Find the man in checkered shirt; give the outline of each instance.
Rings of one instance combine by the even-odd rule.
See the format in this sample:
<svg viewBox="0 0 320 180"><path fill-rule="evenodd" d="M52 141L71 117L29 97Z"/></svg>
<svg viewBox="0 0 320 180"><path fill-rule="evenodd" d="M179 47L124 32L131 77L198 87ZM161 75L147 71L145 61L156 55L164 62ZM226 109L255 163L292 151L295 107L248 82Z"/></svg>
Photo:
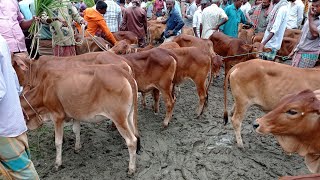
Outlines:
<svg viewBox="0 0 320 180"><path fill-rule="evenodd" d="M104 2L108 5L107 10L104 16L104 18L106 21L107 25L111 32L115 32L119 31L119 27L121 23L122 19L122 14L120 6L115 2L112 0L105 0Z"/></svg>

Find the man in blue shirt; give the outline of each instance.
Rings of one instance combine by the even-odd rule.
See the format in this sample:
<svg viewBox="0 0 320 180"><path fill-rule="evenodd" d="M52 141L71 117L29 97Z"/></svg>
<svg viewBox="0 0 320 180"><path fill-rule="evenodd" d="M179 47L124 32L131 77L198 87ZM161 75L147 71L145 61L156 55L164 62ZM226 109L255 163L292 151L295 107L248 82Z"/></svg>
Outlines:
<svg viewBox="0 0 320 180"><path fill-rule="evenodd" d="M249 23L243 13L240 9L241 6L243 2L243 0L235 0L233 4L226 7L225 9L225 13L226 13L228 17L228 21L225 24L223 28L223 33L231 37L238 38L238 27L239 23L241 23L246 24L251 26L251 23Z"/></svg>
<svg viewBox="0 0 320 180"><path fill-rule="evenodd" d="M167 0L166 3L167 8L169 12L168 17L166 20L162 21L163 24L166 24L166 28L163 34L164 38L166 38L166 39L170 37L178 35L178 33L182 28L184 26L184 22L183 22L182 18L174 7L175 3L175 1L173 0Z"/></svg>

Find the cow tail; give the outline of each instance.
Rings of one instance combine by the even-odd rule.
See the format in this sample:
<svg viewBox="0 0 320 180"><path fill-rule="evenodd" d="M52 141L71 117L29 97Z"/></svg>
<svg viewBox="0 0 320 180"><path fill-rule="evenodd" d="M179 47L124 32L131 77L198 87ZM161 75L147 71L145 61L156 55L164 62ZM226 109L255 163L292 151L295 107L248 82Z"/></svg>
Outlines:
<svg viewBox="0 0 320 180"><path fill-rule="evenodd" d="M205 106L207 106L209 94L209 88L213 78L214 72L214 67L213 63L214 59L211 55L210 60L210 75L208 83L206 89L206 95Z"/></svg>
<svg viewBox="0 0 320 180"><path fill-rule="evenodd" d="M138 125L138 120L137 122L138 114L138 87L136 82L132 77L133 81L134 82L130 83L132 87L133 101L133 121L132 130L134 134L137 139L137 148L136 152L138 155L141 150L141 144L139 132Z"/></svg>
<svg viewBox="0 0 320 180"><path fill-rule="evenodd" d="M151 44L151 38L150 27L147 27L147 38L148 44Z"/></svg>
<svg viewBox="0 0 320 180"><path fill-rule="evenodd" d="M228 122L228 116L227 103L227 99L228 83L229 79L231 72L232 74L232 68L225 77L224 86L224 124L225 126Z"/></svg>

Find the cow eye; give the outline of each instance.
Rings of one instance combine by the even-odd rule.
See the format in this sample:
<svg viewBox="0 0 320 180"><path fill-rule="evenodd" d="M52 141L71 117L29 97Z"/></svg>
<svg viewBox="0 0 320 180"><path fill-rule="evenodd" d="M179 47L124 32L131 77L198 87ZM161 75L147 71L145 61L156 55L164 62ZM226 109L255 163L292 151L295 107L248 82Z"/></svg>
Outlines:
<svg viewBox="0 0 320 180"><path fill-rule="evenodd" d="M296 115L298 112L294 110L291 110L291 109L286 112L286 113L290 115Z"/></svg>

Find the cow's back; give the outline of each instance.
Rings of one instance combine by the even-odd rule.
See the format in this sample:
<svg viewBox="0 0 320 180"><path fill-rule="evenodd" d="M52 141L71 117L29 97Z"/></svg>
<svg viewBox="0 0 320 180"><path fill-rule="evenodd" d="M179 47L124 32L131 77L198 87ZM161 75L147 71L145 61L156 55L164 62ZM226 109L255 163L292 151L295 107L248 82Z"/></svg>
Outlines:
<svg viewBox="0 0 320 180"><path fill-rule="evenodd" d="M271 110L280 99L287 94L294 93L307 89L315 90L320 88L320 78L318 75L320 72L320 70L314 69L304 69L292 67L288 65L272 62L260 60L252 60L238 64L231 69L230 78L230 85L233 95L235 95L253 102L249 104L256 104L262 107L262 109L267 111Z"/></svg>

